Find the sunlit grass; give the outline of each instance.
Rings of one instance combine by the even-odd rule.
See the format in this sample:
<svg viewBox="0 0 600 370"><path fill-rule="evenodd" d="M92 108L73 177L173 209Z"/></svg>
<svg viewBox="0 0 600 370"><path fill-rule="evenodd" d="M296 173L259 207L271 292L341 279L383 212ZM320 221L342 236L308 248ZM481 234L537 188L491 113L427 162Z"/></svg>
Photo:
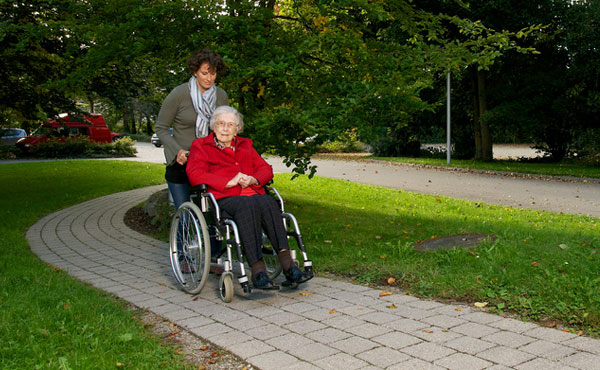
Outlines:
<svg viewBox="0 0 600 370"><path fill-rule="evenodd" d="M532 162L513 160L495 160L491 162L487 162L471 160L464 160L452 159L449 165L445 159L399 157L395 158L387 157L374 157L371 156L362 158L386 161L437 166L484 170L499 171L538 175L577 177L600 178L600 167L588 166L575 161L570 161L566 160L558 163Z"/></svg>
<svg viewBox="0 0 600 370"><path fill-rule="evenodd" d="M600 279L598 273L600 242L600 220L596 218L503 207L359 184L316 177L312 180L301 178L290 181L290 175L277 175L276 186L286 201L287 209L297 216L317 270L343 275L359 282L378 283L393 276L400 286L415 294L430 297L489 302L490 306L498 312L509 310L531 320L558 320L575 329L583 328L595 336L600 335ZM472 250L459 249L425 253L414 251L413 243L437 237L471 233L496 235L497 239Z"/></svg>
<svg viewBox="0 0 600 370"><path fill-rule="evenodd" d="M403 289L422 296L462 300L466 302L485 301L496 311L511 311L531 320L558 319L575 330L583 329L591 335L600 336L600 280L598 276L600 236L597 218L494 206L316 177L311 180L301 177L290 182L290 175L277 175L275 184L286 201L286 208L297 216L317 272L329 271L362 283L376 283L393 275ZM68 368L114 368L118 363L134 369L185 368L175 350L161 346L156 338L150 336L123 303L46 265L30 252L25 236L26 230L44 215L98 196L163 182L164 167L160 165L109 161L65 161L55 162L0 165L1 186L0 232L0 369ZM499 239L472 250L454 250L423 254L415 251L410 244L420 240L464 233L494 234Z"/></svg>

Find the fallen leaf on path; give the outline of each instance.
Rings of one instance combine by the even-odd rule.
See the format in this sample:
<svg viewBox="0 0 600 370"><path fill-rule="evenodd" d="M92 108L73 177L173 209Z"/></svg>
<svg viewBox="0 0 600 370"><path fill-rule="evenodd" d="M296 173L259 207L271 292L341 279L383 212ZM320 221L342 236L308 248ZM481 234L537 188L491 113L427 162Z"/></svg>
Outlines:
<svg viewBox="0 0 600 370"><path fill-rule="evenodd" d="M300 292L299 294L302 296L308 296L311 294L307 292Z"/></svg>
<svg viewBox="0 0 600 370"><path fill-rule="evenodd" d="M209 347L208 345L204 345L200 347L200 350L204 351L208 349Z"/></svg>
<svg viewBox="0 0 600 370"><path fill-rule="evenodd" d="M384 291L383 291L379 293L379 297L382 297L391 295L392 293Z"/></svg>
<svg viewBox="0 0 600 370"><path fill-rule="evenodd" d="M474 305L475 307L482 308L486 307L488 304L488 302L475 302Z"/></svg>
<svg viewBox="0 0 600 370"><path fill-rule="evenodd" d="M338 311L334 310L331 310L330 309L329 314L334 314Z"/></svg>
<svg viewBox="0 0 600 370"><path fill-rule="evenodd" d="M395 304L391 304L391 305L386 306L386 308L391 309L397 309L397 306Z"/></svg>
<svg viewBox="0 0 600 370"><path fill-rule="evenodd" d="M423 331L426 333L433 333L433 331L431 330L427 330L429 329Z"/></svg>
<svg viewBox="0 0 600 370"><path fill-rule="evenodd" d="M396 279L392 277L389 277L387 281L388 285L391 285L395 283L396 281Z"/></svg>

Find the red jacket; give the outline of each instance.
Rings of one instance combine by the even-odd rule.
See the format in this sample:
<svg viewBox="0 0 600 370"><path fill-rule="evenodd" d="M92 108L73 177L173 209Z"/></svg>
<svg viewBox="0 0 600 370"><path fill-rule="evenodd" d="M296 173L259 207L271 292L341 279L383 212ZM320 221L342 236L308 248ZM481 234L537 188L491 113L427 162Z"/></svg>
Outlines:
<svg viewBox="0 0 600 370"><path fill-rule="evenodd" d="M262 187L273 178L273 168L254 150L251 139L240 137L235 138L235 151L221 149L216 146L214 140L214 133L210 133L207 137L194 140L191 147L186 170L191 186L205 184L209 187L209 191L218 199L231 196L240 196L241 189L240 185L225 190L226 184L239 172L255 177L259 181L259 185L251 185L252 189L261 194L266 194Z"/></svg>

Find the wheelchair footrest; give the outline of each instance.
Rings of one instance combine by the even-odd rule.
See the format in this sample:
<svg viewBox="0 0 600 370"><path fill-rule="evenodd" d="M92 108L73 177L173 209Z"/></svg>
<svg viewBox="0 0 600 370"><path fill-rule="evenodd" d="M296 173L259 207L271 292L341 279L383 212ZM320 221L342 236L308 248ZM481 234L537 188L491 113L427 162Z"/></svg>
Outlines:
<svg viewBox="0 0 600 370"><path fill-rule="evenodd" d="M249 294L253 291L252 290L249 283L247 282L245 282L240 285L245 293Z"/></svg>
<svg viewBox="0 0 600 370"><path fill-rule="evenodd" d="M313 278L314 276L313 268L312 266L312 262L309 260L308 260L304 262L304 273L307 278L309 278L306 280L309 280Z"/></svg>

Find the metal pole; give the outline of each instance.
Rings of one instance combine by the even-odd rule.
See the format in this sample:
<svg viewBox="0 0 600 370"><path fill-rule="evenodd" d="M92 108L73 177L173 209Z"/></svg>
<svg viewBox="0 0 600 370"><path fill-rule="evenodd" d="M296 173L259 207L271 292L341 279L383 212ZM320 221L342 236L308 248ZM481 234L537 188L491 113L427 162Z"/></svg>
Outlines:
<svg viewBox="0 0 600 370"><path fill-rule="evenodd" d="M451 160L451 105L450 92L451 88L450 77L450 71L448 71L447 78L447 142L446 146L447 156L447 164L450 164Z"/></svg>

